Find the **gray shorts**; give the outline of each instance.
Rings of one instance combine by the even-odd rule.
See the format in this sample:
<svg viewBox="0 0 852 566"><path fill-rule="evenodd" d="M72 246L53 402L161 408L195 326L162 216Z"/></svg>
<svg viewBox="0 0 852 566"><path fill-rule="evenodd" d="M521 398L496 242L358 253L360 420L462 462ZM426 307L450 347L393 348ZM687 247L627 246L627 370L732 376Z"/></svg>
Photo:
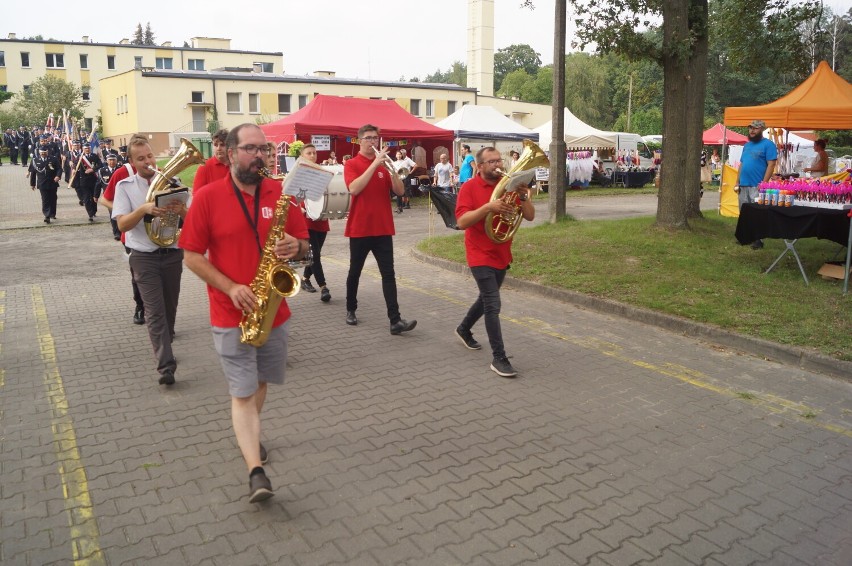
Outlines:
<svg viewBox="0 0 852 566"><path fill-rule="evenodd" d="M280 326L272 329L266 343L259 348L240 342L241 331L239 327L229 328L216 327L212 328L215 349L219 355L221 364L227 381L230 395L237 398L248 398L257 391L260 382L282 385L285 379L289 320Z"/></svg>

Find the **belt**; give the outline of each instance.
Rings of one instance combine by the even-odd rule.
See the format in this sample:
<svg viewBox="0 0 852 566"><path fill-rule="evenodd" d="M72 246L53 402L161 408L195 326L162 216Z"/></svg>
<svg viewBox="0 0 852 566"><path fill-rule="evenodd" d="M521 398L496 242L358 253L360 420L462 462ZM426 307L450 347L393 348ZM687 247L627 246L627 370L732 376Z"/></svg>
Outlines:
<svg viewBox="0 0 852 566"><path fill-rule="evenodd" d="M156 250L148 252L137 250L130 249L133 253L148 254L157 254L161 255L176 252L183 251L179 248L159 248Z"/></svg>

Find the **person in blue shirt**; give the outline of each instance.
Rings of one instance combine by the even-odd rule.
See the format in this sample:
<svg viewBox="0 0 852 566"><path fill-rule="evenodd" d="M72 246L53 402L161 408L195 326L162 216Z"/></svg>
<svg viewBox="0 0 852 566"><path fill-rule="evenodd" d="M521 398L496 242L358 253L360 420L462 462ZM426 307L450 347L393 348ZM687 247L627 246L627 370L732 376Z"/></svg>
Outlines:
<svg viewBox="0 0 852 566"><path fill-rule="evenodd" d="M734 189L738 194L738 198L740 209L744 203L753 203L757 199L759 183L769 181L774 172L777 159L777 148L772 141L763 137L763 132L766 126L764 120L753 120L748 127L748 135L749 141L745 144L743 149L737 183ZM751 243L752 249L760 249L764 245L761 239Z"/></svg>
<svg viewBox="0 0 852 566"><path fill-rule="evenodd" d="M464 155L459 174L459 184L462 184L473 177L473 170L474 158L470 146L465 144L462 147L463 156Z"/></svg>

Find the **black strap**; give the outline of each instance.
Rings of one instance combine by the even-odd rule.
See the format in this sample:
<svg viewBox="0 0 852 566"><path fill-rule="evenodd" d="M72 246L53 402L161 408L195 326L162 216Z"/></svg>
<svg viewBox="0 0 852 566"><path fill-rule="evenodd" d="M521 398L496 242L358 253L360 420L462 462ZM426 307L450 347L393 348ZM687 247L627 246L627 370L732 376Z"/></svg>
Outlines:
<svg viewBox="0 0 852 566"><path fill-rule="evenodd" d="M240 190L232 178L231 177L232 186L246 218L254 233L259 253L263 254L259 236L258 227L259 214L260 190L261 184L259 183L256 187L254 198L254 220L250 215L246 204Z"/></svg>

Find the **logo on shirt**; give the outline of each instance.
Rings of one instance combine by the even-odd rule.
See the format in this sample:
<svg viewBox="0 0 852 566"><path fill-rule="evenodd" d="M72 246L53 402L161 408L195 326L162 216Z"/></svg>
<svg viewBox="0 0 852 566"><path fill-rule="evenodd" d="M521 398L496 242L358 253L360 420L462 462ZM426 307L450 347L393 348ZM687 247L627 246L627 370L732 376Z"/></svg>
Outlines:
<svg viewBox="0 0 852 566"><path fill-rule="evenodd" d="M384 171L378 171L378 178L380 179L384 179L385 177Z"/></svg>
<svg viewBox="0 0 852 566"><path fill-rule="evenodd" d="M269 219L273 217L274 213L274 212L273 208L264 206L261 210L261 214L264 219Z"/></svg>

